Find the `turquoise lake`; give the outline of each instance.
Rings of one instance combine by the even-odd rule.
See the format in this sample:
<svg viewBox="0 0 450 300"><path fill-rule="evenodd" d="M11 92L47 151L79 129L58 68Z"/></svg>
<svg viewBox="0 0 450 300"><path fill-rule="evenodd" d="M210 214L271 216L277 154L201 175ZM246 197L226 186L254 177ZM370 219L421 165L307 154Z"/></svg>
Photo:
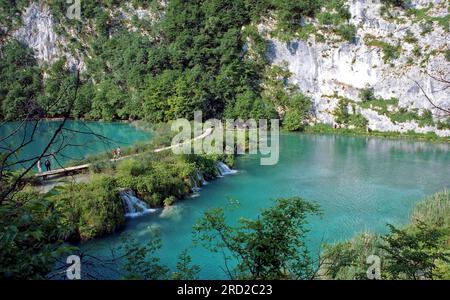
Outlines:
<svg viewBox="0 0 450 300"><path fill-rule="evenodd" d="M57 168L71 161L79 160L89 155L93 155L111 151L119 146L123 148L139 142L147 142L151 137L151 133L140 130L128 123L108 122L93 122L69 120L65 123L64 128L50 148L47 153L57 153L54 158L51 158L52 167ZM60 125L62 121L40 121L33 137L33 141L20 150L12 160L25 160L30 159L41 153L50 141L55 131ZM0 146L9 148L16 147L21 144L22 140L28 141L32 135L34 123L30 122L25 126L21 126L17 133L4 140L2 139L17 129L21 123L15 122L8 122L0 126L0 135L1 139ZM23 166L27 167L30 163L24 163Z"/></svg>
<svg viewBox="0 0 450 300"><path fill-rule="evenodd" d="M162 263L171 267L175 266L177 257L182 250L188 248L195 264L201 265L200 279L226 279L222 254L213 254L202 248L192 244L192 227L206 210L217 207L231 207L231 202L239 202L239 208L227 211L227 217L230 224L235 224L240 217L255 218L260 210L271 205L271 199L281 197L300 196L305 199L319 204L323 212L323 216L310 218L309 246L315 253L323 242L330 243L349 238L355 234L364 231L383 233L387 230L386 224L402 225L408 222L410 213L415 204L426 196L450 187L450 144L433 144L400 140L324 135L283 134L280 137L280 162L274 166L260 166L259 156L243 156L237 159L236 168L240 172L213 181L203 187L198 196L180 201L168 211L160 211L135 219L129 219L123 232L84 244L83 248L99 257L107 258L111 248L119 247L121 234L137 239L141 244L149 241L152 230L160 230L163 247L158 253Z"/></svg>
<svg viewBox="0 0 450 300"><path fill-rule="evenodd" d="M192 227L206 210L217 207L231 207L226 216L230 224L236 224L240 217L255 218L261 209L270 206L274 198L296 196L319 203L323 212L323 216L310 218L309 246L315 253L325 241L330 243L346 239L361 231L386 232L388 223L399 225L407 223L412 209L416 203L425 197L450 186L450 145L385 139L326 135L282 134L280 138L280 162L273 166L260 166L260 157L247 155L237 158L235 167L240 172L210 182L194 197L182 200L169 210L162 210L134 219L127 219L126 226L122 232L80 245L83 249L100 258L110 258L111 248L116 249L120 246L120 234L132 237L143 243L148 242L154 229L161 233L163 247L157 253L162 263L174 268L179 252L188 248L194 263L201 266L200 278L205 279L226 279L222 254L211 253L192 243ZM151 134L126 123L109 123L68 121L63 139L70 144L56 157L61 164L90 155L109 151L118 146L124 147L151 139ZM19 158L30 158L42 150L59 122L43 122L33 142L17 154ZM0 137L4 136L16 127L18 123L8 123L0 128ZM76 133L72 131L92 132L107 137L108 141L102 140L92 135ZM100 276L107 278L117 276L99 268ZM17 143L19 137L6 139L6 143ZM61 137L54 147L63 141ZM239 203L238 209L233 203Z"/></svg>

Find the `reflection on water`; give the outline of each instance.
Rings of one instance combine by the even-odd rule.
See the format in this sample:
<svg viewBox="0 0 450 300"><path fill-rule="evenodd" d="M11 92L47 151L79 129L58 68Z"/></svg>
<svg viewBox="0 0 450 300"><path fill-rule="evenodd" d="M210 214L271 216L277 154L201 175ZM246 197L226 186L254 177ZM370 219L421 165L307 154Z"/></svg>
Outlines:
<svg viewBox="0 0 450 300"><path fill-rule="evenodd" d="M175 205L167 207L164 208L159 216L161 218L165 219L169 219L175 222L179 222L182 220L183 208L181 205Z"/></svg>

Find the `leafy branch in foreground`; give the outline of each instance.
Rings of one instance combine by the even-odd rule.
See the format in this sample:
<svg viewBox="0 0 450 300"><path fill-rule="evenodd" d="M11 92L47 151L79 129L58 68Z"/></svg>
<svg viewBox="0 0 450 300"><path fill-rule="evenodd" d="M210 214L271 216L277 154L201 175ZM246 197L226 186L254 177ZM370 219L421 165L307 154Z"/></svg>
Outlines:
<svg viewBox="0 0 450 300"><path fill-rule="evenodd" d="M376 255L380 257L382 279L407 279L411 280L424 279L450 279L450 271L449 222L450 194L447 190L431 196L417 205L412 214L411 224L401 228L388 225L389 233L382 235L367 233L358 235L350 240L331 245L326 245L322 255L324 259L320 272L322 278L331 279L368 279L366 274L368 266L367 259L370 255Z"/></svg>
<svg viewBox="0 0 450 300"><path fill-rule="evenodd" d="M231 258L238 263L234 270L228 270L228 275L232 278L265 280L270 279L313 279L316 275L315 263L311 257L305 241L308 232L307 226L307 215L319 215L319 209L317 205L309 203L298 197L277 199L274 206L264 210L256 220L242 219L238 227L231 227L225 223L225 213L223 209L219 208L207 211L194 227L195 241L202 243L204 247L212 252L230 253L232 257L225 255L225 265Z"/></svg>
<svg viewBox="0 0 450 300"><path fill-rule="evenodd" d="M198 279L198 274L200 270L200 267L196 265L192 265L192 260L187 250L183 250L180 254L176 266L176 270L170 275L170 270L167 266L160 264L160 259L154 254L162 247L160 235L158 232L153 232L150 240L146 245L142 245L136 240L125 237L123 241L122 249L124 250L124 254L125 262L123 266L125 273L124 279L135 280L162 280L171 278L177 280L194 280Z"/></svg>
<svg viewBox="0 0 450 300"><path fill-rule="evenodd" d="M425 279L439 279L436 272L438 262L450 263L450 251L443 248L442 246L447 234L446 230L419 222L415 227L406 229L398 229L391 225L387 225L390 229L391 233L382 238L387 244L380 247L387 252L386 274L389 279L408 279L412 280Z"/></svg>

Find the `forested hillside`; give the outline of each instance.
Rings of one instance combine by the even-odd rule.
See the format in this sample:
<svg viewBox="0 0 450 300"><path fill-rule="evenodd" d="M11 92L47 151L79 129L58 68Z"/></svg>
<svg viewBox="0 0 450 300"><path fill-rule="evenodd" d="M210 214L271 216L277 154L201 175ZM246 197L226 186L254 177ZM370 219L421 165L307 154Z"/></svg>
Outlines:
<svg viewBox="0 0 450 300"><path fill-rule="evenodd" d="M82 1L82 20L65 20L65 1L48 1L54 19L61 23L57 26L62 36L68 36L63 30L72 30L78 33L70 37L70 45L78 49L78 54L87 66L82 75L82 84L77 102L72 113L75 118L114 120L119 119L144 119L154 122L168 121L180 117L192 118L194 110L202 110L206 117L273 117L277 115L276 108L291 111L293 122L298 123L294 117L300 117L309 109L308 100L303 97L291 86L286 86L277 81L287 75L280 69L270 69L267 64L266 54L266 42L259 34L255 26L262 18L275 17L277 21L277 31L286 34L301 29L301 18L315 16L328 1L239 0L235 1L208 0L204 1L186 1L174 0L164 4L154 1L132 1L133 6L148 9L156 14L162 11L163 16L152 22L145 22L135 16L131 17L132 30L114 14L126 1L94 1ZM73 83L73 74L67 68L66 60L62 58L52 65L38 65L27 47L10 38L4 38L2 48L0 99L2 106L1 119L11 120L30 113L30 100L33 108L32 115L46 110L48 117L59 117L66 104L62 91ZM20 12L30 1L18 1L15 7L8 1L1 1L2 25L10 30L20 24ZM332 1L337 17L348 18L345 1ZM60 98L59 104L48 107L53 100Z"/></svg>
<svg viewBox="0 0 450 300"><path fill-rule="evenodd" d="M192 119L194 110L203 110L203 117L260 118L280 117L288 130L299 130L306 123L324 123L361 130L436 133L441 136L449 136L449 121L426 100L427 95L439 105L445 105L445 89L439 81L430 82L431 78L441 78L449 67L449 49L442 40L449 32L449 14L443 1L387 0L368 5L366 0L353 2L342 0L314 0L296 1L267 0L121 1L117 0L81 1L81 20L66 17L67 3L63 0L36 1L24 0L12 2L2 0L0 4L1 44L0 118L6 120L20 119L23 115L53 117L61 116L67 107L67 96L73 91L75 69L81 70L81 84L71 116L75 118L102 120L127 120L142 119L155 123L185 117ZM364 101L363 93L373 93L371 101ZM417 86L410 78L417 79Z"/></svg>

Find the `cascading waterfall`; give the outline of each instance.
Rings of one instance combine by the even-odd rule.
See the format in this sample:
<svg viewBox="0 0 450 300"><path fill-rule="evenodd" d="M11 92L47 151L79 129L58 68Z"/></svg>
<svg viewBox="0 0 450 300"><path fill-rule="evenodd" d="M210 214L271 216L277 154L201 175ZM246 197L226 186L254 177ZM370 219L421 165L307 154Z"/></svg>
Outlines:
<svg viewBox="0 0 450 300"><path fill-rule="evenodd" d="M193 194L189 197L194 198L195 198L199 196L199 192L201 191L201 187L199 185L200 182L202 187L203 186L209 183L205 180L203 174L199 171L194 172L196 173L189 176L191 182ZM216 167L217 171L219 175L218 177L224 177L224 176L237 173L237 171L235 170L230 169L225 163L221 162L217 162Z"/></svg>
<svg viewBox="0 0 450 300"><path fill-rule="evenodd" d="M135 218L146 214L151 213L156 211L156 209L152 209L147 206L147 204L134 195L134 193L130 190L126 190L128 191L123 191L119 193L120 198L122 201L125 211L125 217L131 218Z"/></svg>
<svg viewBox="0 0 450 300"><path fill-rule="evenodd" d="M237 173L237 171L235 170L230 169L226 164L222 162L218 162L216 166L218 171L220 175L220 177Z"/></svg>
<svg viewBox="0 0 450 300"><path fill-rule="evenodd" d="M200 189L197 183L197 180L191 176L190 175L190 180L192 184L193 188L192 187L193 192L198 192Z"/></svg>
<svg viewBox="0 0 450 300"><path fill-rule="evenodd" d="M201 185L206 185L208 183L204 178L203 174L199 171L196 172L198 180L203 184Z"/></svg>

